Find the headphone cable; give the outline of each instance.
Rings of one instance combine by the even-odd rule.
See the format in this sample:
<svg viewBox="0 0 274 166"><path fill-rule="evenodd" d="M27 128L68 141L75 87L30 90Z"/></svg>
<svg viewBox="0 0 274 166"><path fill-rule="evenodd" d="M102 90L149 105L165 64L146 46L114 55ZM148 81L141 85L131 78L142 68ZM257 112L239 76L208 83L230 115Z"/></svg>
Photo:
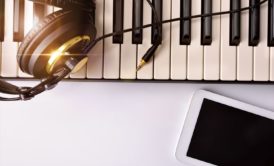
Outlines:
<svg viewBox="0 0 274 166"><path fill-rule="evenodd" d="M136 30L144 29L153 26L158 26L163 24L170 23L178 21L189 20L197 18L207 17L214 16L221 16L221 15L237 13L248 10L251 10L255 8L259 7L267 2L269 0L263 0L258 3L251 6L244 7L236 10L232 10L226 11L216 12L208 14L209 13L205 14L194 15L187 17L181 17L165 20L161 21L156 19L155 23L149 24L144 25L140 27L125 29L121 31L113 32L108 34L102 35L104 36L99 37L91 42L91 44L85 49L85 53L88 54L89 50L93 47L100 41L106 38L111 37L117 35L119 35ZM157 44L155 44L151 46L143 57L141 63L138 65L137 70L138 71L151 57L155 52L160 44L157 47ZM152 9L153 13L156 12L155 17L158 17L155 9L150 0L147 0L148 3Z"/></svg>

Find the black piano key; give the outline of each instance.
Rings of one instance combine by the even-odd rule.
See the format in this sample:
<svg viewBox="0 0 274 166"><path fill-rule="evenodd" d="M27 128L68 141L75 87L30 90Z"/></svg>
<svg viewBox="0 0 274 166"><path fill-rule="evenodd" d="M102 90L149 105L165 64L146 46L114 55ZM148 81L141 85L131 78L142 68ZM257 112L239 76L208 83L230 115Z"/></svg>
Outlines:
<svg viewBox="0 0 274 166"><path fill-rule="evenodd" d="M33 6L34 18L34 24L36 24L45 17L46 10L45 12L45 10L46 6L42 4L36 3L35 2Z"/></svg>
<svg viewBox="0 0 274 166"><path fill-rule="evenodd" d="M235 13L230 14L230 44L231 46L235 46L239 45L240 41L240 35L241 29L240 31L241 25L241 13L239 12ZM241 8L241 0L230 0L230 9L233 10L237 10Z"/></svg>
<svg viewBox="0 0 274 166"><path fill-rule="evenodd" d="M4 40L4 36L5 22L5 0L0 0L0 42L3 42Z"/></svg>
<svg viewBox="0 0 274 166"><path fill-rule="evenodd" d="M162 41L162 25L160 26L160 30L157 25L153 25L152 27L151 40L152 38L151 43L153 44L157 43L158 40ZM163 0L153 0L152 3L155 9L159 20L162 21L163 15L163 8L162 3L163 5ZM152 23L157 23L156 19L155 21L155 16L153 10L152 13Z"/></svg>
<svg viewBox="0 0 274 166"><path fill-rule="evenodd" d="M274 0L269 0L268 3L268 46L269 46L273 47L274 45Z"/></svg>
<svg viewBox="0 0 274 166"><path fill-rule="evenodd" d="M204 45L211 45L212 41L212 16L202 17L202 23L201 28L202 26L201 33L201 44ZM202 14L211 14L212 12L212 0L202 0Z"/></svg>
<svg viewBox="0 0 274 166"><path fill-rule="evenodd" d="M133 28L135 28L143 26L143 0L133 0ZM137 29L139 30L134 30L132 33L132 43L135 44L142 44L143 37L143 33L142 29Z"/></svg>
<svg viewBox="0 0 274 166"><path fill-rule="evenodd" d="M249 14L249 46L257 46L259 42L260 36L260 6L257 7L252 9L250 9ZM259 4L260 2L260 0L250 0L250 6L254 6L255 4Z"/></svg>
<svg viewBox="0 0 274 166"><path fill-rule="evenodd" d="M24 38L24 24L25 16L24 18L25 12L25 0L14 0L14 8L13 25L13 41L18 42L22 42Z"/></svg>
<svg viewBox="0 0 274 166"><path fill-rule="evenodd" d="M190 45L191 41L191 20L181 20L180 23L180 44L183 45ZM180 3L180 17L183 18L191 16L191 0L181 0Z"/></svg>
<svg viewBox="0 0 274 166"><path fill-rule="evenodd" d="M113 32L118 32L123 30L124 14L124 0L114 0L113 7ZM118 44L122 44L123 42L123 34L121 34L113 36L113 43Z"/></svg>

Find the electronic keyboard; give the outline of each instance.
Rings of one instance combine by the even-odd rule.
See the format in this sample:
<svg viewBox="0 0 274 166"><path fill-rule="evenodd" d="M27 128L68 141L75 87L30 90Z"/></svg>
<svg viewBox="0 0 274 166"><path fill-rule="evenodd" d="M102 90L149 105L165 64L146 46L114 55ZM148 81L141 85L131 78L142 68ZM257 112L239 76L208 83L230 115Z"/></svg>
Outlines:
<svg viewBox="0 0 274 166"><path fill-rule="evenodd" d="M98 43L89 54L89 60L86 66L76 73L70 75L68 79L93 80L176 80L205 81L229 81L274 82L274 33L274 15L273 0L251 10L219 16L211 16L163 24L160 31L155 31L155 26L107 38ZM5 78L32 78L19 70L17 63L16 56L18 48L28 31L47 15L59 9L51 6L36 4L27 0L0 0L0 77ZM110 33L133 27L137 27L155 22L151 8L145 0L96 0L96 19L97 37ZM257 0L161 0L153 0L156 11L162 20L166 20L174 18L200 14L208 14L222 11L235 10L261 2ZM145 53L153 43L153 38L162 32L162 42L153 59L139 71L135 72L137 65Z"/></svg>

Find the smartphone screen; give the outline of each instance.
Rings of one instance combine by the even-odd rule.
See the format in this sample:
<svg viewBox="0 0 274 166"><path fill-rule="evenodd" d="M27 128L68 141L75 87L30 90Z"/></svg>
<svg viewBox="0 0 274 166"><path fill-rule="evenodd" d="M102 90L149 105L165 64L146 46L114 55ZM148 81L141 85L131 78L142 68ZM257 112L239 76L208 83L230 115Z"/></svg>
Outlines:
<svg viewBox="0 0 274 166"><path fill-rule="evenodd" d="M209 163L217 165L240 166L274 166L274 121L270 119L229 106L206 99L204 99L191 140L186 156Z"/></svg>

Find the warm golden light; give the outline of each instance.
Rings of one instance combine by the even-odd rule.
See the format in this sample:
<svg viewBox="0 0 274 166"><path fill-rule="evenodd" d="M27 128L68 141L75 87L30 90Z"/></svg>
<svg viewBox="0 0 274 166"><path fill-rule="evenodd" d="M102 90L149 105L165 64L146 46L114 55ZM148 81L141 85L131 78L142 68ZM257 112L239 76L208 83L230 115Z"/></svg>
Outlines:
<svg viewBox="0 0 274 166"><path fill-rule="evenodd" d="M51 52L50 58L48 62L48 66L49 65L55 64L53 63L58 60L60 57L61 56L63 55L65 48L64 46L61 46L58 50L52 53Z"/></svg>
<svg viewBox="0 0 274 166"><path fill-rule="evenodd" d="M78 36L74 38L73 38L62 45L55 51L50 54L50 59L48 61L47 68L46 68L48 73L51 73L54 67L54 66L59 59L59 58L63 56L70 55L67 51L72 47L78 43L82 41L87 40L88 40L89 42L90 38L89 36Z"/></svg>

